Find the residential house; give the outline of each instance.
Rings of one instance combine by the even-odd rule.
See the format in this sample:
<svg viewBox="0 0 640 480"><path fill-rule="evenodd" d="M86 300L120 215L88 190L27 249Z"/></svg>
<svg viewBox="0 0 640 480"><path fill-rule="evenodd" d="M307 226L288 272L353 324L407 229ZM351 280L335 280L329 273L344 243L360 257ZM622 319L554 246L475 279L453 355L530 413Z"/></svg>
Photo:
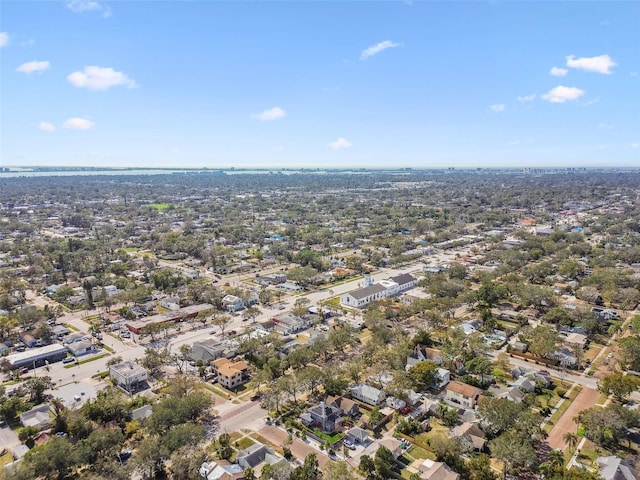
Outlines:
<svg viewBox="0 0 640 480"><path fill-rule="evenodd" d="M604 457L598 457L595 462L599 469L599 476L605 480L637 480L637 476L634 468L622 459L614 455L610 456Z"/></svg>
<svg viewBox="0 0 640 480"><path fill-rule="evenodd" d="M414 347L414 351L408 355L407 360L407 369L419 362L428 360L432 361L438 365L442 365L443 362L442 353L439 349L428 347L424 345L419 344Z"/></svg>
<svg viewBox="0 0 640 480"><path fill-rule="evenodd" d="M395 458L398 458L402 453L402 442L392 437L387 437L382 439L377 442L379 446L384 447L391 451Z"/></svg>
<svg viewBox="0 0 640 480"><path fill-rule="evenodd" d="M222 460L218 461L204 462L199 469L200 476L205 480L244 480L245 476L243 468L237 464L231 464L228 462Z"/></svg>
<svg viewBox="0 0 640 480"><path fill-rule="evenodd" d="M164 308L171 311L176 311L180 309L179 301L179 297L168 296L161 300L160 305Z"/></svg>
<svg viewBox="0 0 640 480"><path fill-rule="evenodd" d="M131 411L131 416L132 420L136 420L136 421L140 422L151 416L153 410L153 406L149 404L140 407Z"/></svg>
<svg viewBox="0 0 640 480"><path fill-rule="evenodd" d="M355 443L357 443L361 445L366 446L369 444L370 440L369 436L366 430L359 427L353 427L346 432L346 438Z"/></svg>
<svg viewBox="0 0 640 480"><path fill-rule="evenodd" d="M342 421L340 408L330 405L323 401L304 412L300 416L302 423L310 427L316 427L326 433L334 433L341 425Z"/></svg>
<svg viewBox="0 0 640 480"><path fill-rule="evenodd" d="M562 347L549 355L549 358L559 361L559 363L562 367L569 368L577 368L578 364L577 358L573 352L568 348Z"/></svg>
<svg viewBox="0 0 640 480"><path fill-rule="evenodd" d="M450 468L446 463L438 462L428 459L416 459L411 465L412 469L417 470L420 480L460 480L460 475L452 470Z"/></svg>
<svg viewBox="0 0 640 480"><path fill-rule="evenodd" d="M387 395L382 391L374 387L368 385L364 383L358 383L349 387L349 391L352 397L363 402L373 406L379 405L383 402Z"/></svg>
<svg viewBox="0 0 640 480"><path fill-rule="evenodd" d="M212 338L192 343L191 350L188 355L188 359L195 361L201 360L205 365L216 359L225 357L227 358L235 355L235 351L229 349L228 345Z"/></svg>
<svg viewBox="0 0 640 480"><path fill-rule="evenodd" d="M241 298L230 294L223 297L222 302L223 308L229 312L236 312L242 310L244 307L244 303Z"/></svg>
<svg viewBox="0 0 640 480"><path fill-rule="evenodd" d="M212 361L212 368L219 384L227 388L232 389L247 382L249 379L249 366L247 362L243 360L237 361L231 361L226 358L220 358Z"/></svg>
<svg viewBox="0 0 640 480"><path fill-rule="evenodd" d="M479 428L477 424L469 422L465 422L453 428L451 432L451 437L456 438L464 449L462 450L466 452L481 451L485 448L486 438L484 432Z"/></svg>
<svg viewBox="0 0 640 480"><path fill-rule="evenodd" d="M358 416L360 412L359 409L359 404L350 399L340 396L328 396L325 401L329 405L339 408L342 414L347 416L354 417Z"/></svg>
<svg viewBox="0 0 640 480"><path fill-rule="evenodd" d="M96 350L95 346L89 341L82 340L80 341L71 343L67 345L67 347L71 354L77 357L87 354L95 352Z"/></svg>
<svg viewBox="0 0 640 480"><path fill-rule="evenodd" d="M131 361L126 361L109 366L109 371L110 377L116 386L119 386L127 391L131 393L139 386L147 382L148 378L147 371L141 366Z"/></svg>
<svg viewBox="0 0 640 480"><path fill-rule="evenodd" d="M445 397L448 401L468 409L474 409L477 403L481 390L479 388L463 383L456 381L450 381L445 389Z"/></svg>
<svg viewBox="0 0 640 480"><path fill-rule="evenodd" d="M393 409L399 411L406 407L407 405L406 401L403 400L392 396L388 396L385 400L385 403L388 407Z"/></svg>
<svg viewBox="0 0 640 480"><path fill-rule="evenodd" d="M435 388L439 390L440 389L447 386L447 385L451 380L451 372L445 368L437 368L435 377L436 383Z"/></svg>
<svg viewBox="0 0 640 480"><path fill-rule="evenodd" d="M50 410L50 404L40 404L21 414L19 418L21 423L25 427L34 427L40 430L48 429L51 423Z"/></svg>
<svg viewBox="0 0 640 480"><path fill-rule="evenodd" d="M525 394L521 389L515 386L510 386L504 391L495 396L498 398L502 398L518 403L520 403L524 400Z"/></svg>
<svg viewBox="0 0 640 480"><path fill-rule="evenodd" d="M266 463L272 465L284 461L284 459L276 454L273 450L265 445L259 443L255 443L247 448L238 452L236 456L236 463L244 469L249 468L255 468L262 463Z"/></svg>

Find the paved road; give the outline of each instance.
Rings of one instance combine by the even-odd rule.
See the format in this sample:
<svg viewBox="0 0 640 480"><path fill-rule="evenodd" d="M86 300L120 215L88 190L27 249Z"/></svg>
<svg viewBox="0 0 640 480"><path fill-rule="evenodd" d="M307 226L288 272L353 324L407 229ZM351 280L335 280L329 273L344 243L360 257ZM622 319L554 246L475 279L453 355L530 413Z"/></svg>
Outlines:
<svg viewBox="0 0 640 480"><path fill-rule="evenodd" d="M580 412L594 406L599 398L599 392L595 390L587 388L583 388L581 392L576 397L564 414L559 418L557 422L549 433L547 441L551 448L565 449L566 447L563 437L567 432L577 432L578 425L573 420Z"/></svg>

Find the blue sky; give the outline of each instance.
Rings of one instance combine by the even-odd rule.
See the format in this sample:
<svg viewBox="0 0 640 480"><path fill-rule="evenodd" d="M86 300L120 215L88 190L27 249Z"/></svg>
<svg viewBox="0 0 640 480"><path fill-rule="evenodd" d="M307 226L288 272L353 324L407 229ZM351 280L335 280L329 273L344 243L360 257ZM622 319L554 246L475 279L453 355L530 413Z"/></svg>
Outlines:
<svg viewBox="0 0 640 480"><path fill-rule="evenodd" d="M278 2L69 1L5 1L0 4L0 166L50 165L173 167L383 167L640 166L640 2L519 2L288 1Z"/></svg>

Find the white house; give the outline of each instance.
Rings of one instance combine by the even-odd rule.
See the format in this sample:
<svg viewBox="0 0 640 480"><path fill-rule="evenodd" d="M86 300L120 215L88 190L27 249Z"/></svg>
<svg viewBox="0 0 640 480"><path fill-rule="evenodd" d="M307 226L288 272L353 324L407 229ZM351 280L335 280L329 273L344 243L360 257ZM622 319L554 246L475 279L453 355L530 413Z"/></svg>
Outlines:
<svg viewBox="0 0 640 480"><path fill-rule="evenodd" d="M109 366L110 377L115 384L130 392L135 389L139 385L147 381L148 377L147 371L141 366L131 361L126 361Z"/></svg>
<svg viewBox="0 0 640 480"><path fill-rule="evenodd" d="M363 402L374 406L379 405L385 400L386 396L384 392L376 388L363 383L357 383L357 384L350 386L349 389L352 397Z"/></svg>
<svg viewBox="0 0 640 480"><path fill-rule="evenodd" d="M244 304L243 300L239 297L230 294L223 297L222 302L223 306L227 311L232 312L236 312L244 308Z"/></svg>

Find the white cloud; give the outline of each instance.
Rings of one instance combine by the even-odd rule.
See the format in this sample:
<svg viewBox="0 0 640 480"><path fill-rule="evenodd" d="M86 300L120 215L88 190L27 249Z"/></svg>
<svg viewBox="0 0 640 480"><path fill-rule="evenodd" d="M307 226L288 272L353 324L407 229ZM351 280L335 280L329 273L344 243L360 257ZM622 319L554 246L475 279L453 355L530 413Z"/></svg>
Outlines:
<svg viewBox="0 0 640 480"><path fill-rule="evenodd" d="M276 153L282 152L284 151L284 147L280 145L280 146L275 147L274 152L278 152Z"/></svg>
<svg viewBox="0 0 640 480"><path fill-rule="evenodd" d="M96 12L102 13L102 16L106 18L111 16L111 11L109 7L101 4L99 2L92 0L69 0L66 5L68 9L75 13Z"/></svg>
<svg viewBox="0 0 640 480"><path fill-rule="evenodd" d="M493 104L495 105L491 105L490 108L493 112L498 113L502 112L505 110L506 106L503 104Z"/></svg>
<svg viewBox="0 0 640 480"><path fill-rule="evenodd" d="M535 94L529 94L531 95L519 96L518 95L517 100L520 102L530 102L535 100L536 96Z"/></svg>
<svg viewBox="0 0 640 480"><path fill-rule="evenodd" d="M46 122L42 121L44 122L40 122L38 127L39 129L40 130L46 132L52 132L56 130L56 128L53 124Z"/></svg>
<svg viewBox="0 0 640 480"><path fill-rule="evenodd" d="M20 45L22 47L32 46L35 44L35 40L32 38L25 41L20 42L19 46Z"/></svg>
<svg viewBox="0 0 640 480"><path fill-rule="evenodd" d="M35 72L42 72L50 68L50 62L46 61L32 61L24 63L17 68L16 71L29 74Z"/></svg>
<svg viewBox="0 0 640 480"><path fill-rule="evenodd" d="M328 147L335 150L343 149L352 147L352 145L349 141L344 138L340 137L335 141L328 144Z"/></svg>
<svg viewBox="0 0 640 480"><path fill-rule="evenodd" d="M76 87L82 88L86 88L90 90L104 90L116 86L125 86L128 88L137 88L136 82L128 77L125 73L117 71L109 67L90 66L85 68L82 72L78 71L74 72L67 76L67 80Z"/></svg>
<svg viewBox="0 0 640 480"><path fill-rule="evenodd" d="M67 120L62 124L65 129L84 130L94 128L95 124L89 120L82 118L74 117L76 118L71 118Z"/></svg>
<svg viewBox="0 0 640 480"><path fill-rule="evenodd" d="M606 123L606 122L602 122L597 125L599 129L611 129L615 128L615 125L609 124Z"/></svg>
<svg viewBox="0 0 640 480"><path fill-rule="evenodd" d="M6 32L0 32L0 47L3 47L8 45L9 43L9 34Z"/></svg>
<svg viewBox="0 0 640 480"><path fill-rule="evenodd" d="M375 45L371 46L361 52L360 60L365 60L387 49L397 47L400 45L389 40L386 40Z"/></svg>
<svg viewBox="0 0 640 480"><path fill-rule="evenodd" d="M270 121L277 120L283 118L287 115L287 112L283 109L279 107L273 107L273 108L265 110L263 112L255 114L251 114L251 118L256 120L263 121Z"/></svg>
<svg viewBox="0 0 640 480"><path fill-rule="evenodd" d="M553 76L566 76L568 72L568 69L557 67L555 67L555 66L551 68L550 73Z"/></svg>
<svg viewBox="0 0 640 480"><path fill-rule="evenodd" d="M575 100L584 95L585 91L575 87L557 86L542 96L543 99L548 101L552 103L564 103L568 101Z"/></svg>
<svg viewBox="0 0 640 480"><path fill-rule="evenodd" d="M633 148L640 148L640 143L633 143L635 144L631 144L630 147Z"/></svg>
<svg viewBox="0 0 640 480"><path fill-rule="evenodd" d="M618 64L610 58L609 55L603 55L592 57L585 57L577 58L572 55L566 57L567 63L566 62L567 67L579 69L591 72L595 72L605 74L612 74L611 68L615 67Z"/></svg>

